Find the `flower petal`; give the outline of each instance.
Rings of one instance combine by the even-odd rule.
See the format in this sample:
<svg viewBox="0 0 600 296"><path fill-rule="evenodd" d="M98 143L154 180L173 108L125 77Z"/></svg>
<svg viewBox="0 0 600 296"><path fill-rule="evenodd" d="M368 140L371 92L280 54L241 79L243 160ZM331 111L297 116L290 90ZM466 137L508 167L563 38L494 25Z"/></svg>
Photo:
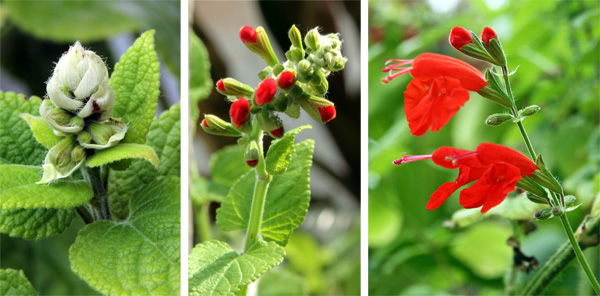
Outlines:
<svg viewBox="0 0 600 296"><path fill-rule="evenodd" d="M427 210L432 210L437 208L443 204L451 194L455 192L459 188L463 185L456 182L448 182L441 185L431 196L426 206Z"/></svg>
<svg viewBox="0 0 600 296"><path fill-rule="evenodd" d="M504 200L508 193L514 190L516 186L516 182L522 178L519 168L509 163L495 163L485 172L481 178L470 187L462 191L460 195L460 204L466 208L475 208L483 205L481 212L484 213L500 203Z"/></svg>
<svg viewBox="0 0 600 296"><path fill-rule="evenodd" d="M443 77L451 77L459 80L462 87L471 91L477 91L487 85L484 75L478 70L472 66L464 62L444 55L429 53L423 53L414 59L413 68L410 73L415 79L425 80Z"/></svg>

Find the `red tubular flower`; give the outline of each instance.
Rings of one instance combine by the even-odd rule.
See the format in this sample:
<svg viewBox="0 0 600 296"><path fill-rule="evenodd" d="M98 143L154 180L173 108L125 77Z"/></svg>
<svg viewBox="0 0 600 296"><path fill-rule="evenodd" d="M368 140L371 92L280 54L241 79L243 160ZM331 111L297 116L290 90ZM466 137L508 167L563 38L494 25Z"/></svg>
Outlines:
<svg viewBox="0 0 600 296"><path fill-rule="evenodd" d="M265 78L259 85L255 92L255 96L257 105L263 105L271 102L277 91L277 84L274 78Z"/></svg>
<svg viewBox="0 0 600 296"><path fill-rule="evenodd" d="M278 83L279 87L284 88L282 89L287 89L293 86L295 81L295 74L289 71L283 71L279 76Z"/></svg>
<svg viewBox="0 0 600 296"><path fill-rule="evenodd" d="M482 32L482 42L487 46L489 46L489 42L491 39L498 38L494 30L489 27L485 27Z"/></svg>
<svg viewBox="0 0 600 296"><path fill-rule="evenodd" d="M409 72L415 79L410 82L405 93L405 111L412 135L421 136L430 129L434 132L440 130L469 98L469 91L478 91L487 84L483 74L469 64L447 56L430 53L423 53L413 60L390 60L385 65L395 62L382 70L389 73L388 77L381 80L385 83L389 83L392 79ZM401 68L409 64L413 66Z"/></svg>
<svg viewBox="0 0 600 296"><path fill-rule="evenodd" d="M404 163L431 158L437 165L450 169L459 168L459 175L455 181L444 183L432 194L426 208L431 211L442 205L449 196L459 188L471 182L477 181L470 187L461 191L459 200L461 205L466 208L475 208L480 207L483 214L503 201L508 193L515 189L517 181L521 180L523 175L530 176L538 167L530 160L519 152L504 146L492 143L481 143L474 152L450 147L442 147L438 149L431 155L404 156L393 163L397 165Z"/></svg>
<svg viewBox="0 0 600 296"><path fill-rule="evenodd" d="M257 33L255 29L249 26L243 26L240 30L239 35L240 33L240 39L245 43L256 43L257 39Z"/></svg>
<svg viewBox="0 0 600 296"><path fill-rule="evenodd" d="M451 33L449 39L450 44L456 49L460 51L463 46L468 44L472 44L473 42L471 38L471 33L467 30L461 27L456 27L452 28Z"/></svg>
<svg viewBox="0 0 600 296"><path fill-rule="evenodd" d="M325 123L330 121L336 117L336 110L334 106L332 105L330 105L330 106L318 108L321 118L322 123Z"/></svg>
<svg viewBox="0 0 600 296"><path fill-rule="evenodd" d="M250 107L248 101L244 98L240 98L231 105L230 112L230 116L233 124L239 129L243 124L247 122L249 117L250 111Z"/></svg>

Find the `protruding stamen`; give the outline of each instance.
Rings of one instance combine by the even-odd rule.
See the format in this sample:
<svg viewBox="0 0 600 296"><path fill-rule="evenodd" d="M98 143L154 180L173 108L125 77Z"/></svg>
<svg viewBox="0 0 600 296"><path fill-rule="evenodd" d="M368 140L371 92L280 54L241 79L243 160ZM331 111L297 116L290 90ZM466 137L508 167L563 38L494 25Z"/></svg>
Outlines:
<svg viewBox="0 0 600 296"><path fill-rule="evenodd" d="M412 162L417 161L428 159L432 158L432 155L412 155L406 156L405 154L407 153L403 153L402 156L404 156L400 159L394 160L393 163L394 165L398 165L398 166L404 163Z"/></svg>
<svg viewBox="0 0 600 296"><path fill-rule="evenodd" d="M402 68L403 66L414 63L413 62L413 60L408 60L390 59L392 60L388 60L385 64L387 67L383 69L382 68L382 72L389 72L387 77L382 79L382 82L387 84L388 83L395 78L404 74L412 70L413 67ZM394 73L394 71L399 71L398 73ZM395 64L390 64L393 63Z"/></svg>

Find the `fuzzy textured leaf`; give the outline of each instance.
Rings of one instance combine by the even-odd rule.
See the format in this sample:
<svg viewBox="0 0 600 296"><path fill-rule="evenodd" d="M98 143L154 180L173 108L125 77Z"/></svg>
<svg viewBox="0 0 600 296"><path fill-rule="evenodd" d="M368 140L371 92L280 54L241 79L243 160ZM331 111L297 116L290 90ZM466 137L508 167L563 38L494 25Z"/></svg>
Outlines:
<svg viewBox="0 0 600 296"><path fill-rule="evenodd" d="M189 257L189 268L188 272L189 286L189 295L195 296L206 295L233 295L237 292L244 286L254 281L267 271L282 262L285 253L282 247L273 242L258 241L246 252L240 255L235 252L227 243L219 241L208 241L196 246L192 251Z"/></svg>
<svg viewBox="0 0 600 296"><path fill-rule="evenodd" d="M3 6L9 11L10 19L22 30L44 40L52 40L62 42L73 42L78 40L82 42L105 39L123 31L129 31L137 28L138 24L135 19L116 7L115 3L100 1L89 1L77 0L75 1L38 1L33 5L27 1L4 1Z"/></svg>
<svg viewBox="0 0 600 296"><path fill-rule="evenodd" d="M83 181L72 181L60 180L47 184L35 184L41 179L42 173L42 168L34 166L12 165L0 165L0 193L0 210L47 208L70 208L84 204L90 200L93 195L92 190L88 184Z"/></svg>
<svg viewBox="0 0 600 296"><path fill-rule="evenodd" d="M190 105L192 113L191 120L196 120L199 114L199 110L197 104L200 101L208 97L213 87L213 82L210 75L210 67L211 67L207 50L203 43L193 32L190 36L190 55L189 59L190 65L190 85L189 89Z"/></svg>
<svg viewBox="0 0 600 296"><path fill-rule="evenodd" d="M22 270L6 269L0 269L0 295L17 295L21 296L26 295L37 295L31 284L24 274Z"/></svg>
<svg viewBox="0 0 600 296"><path fill-rule="evenodd" d="M151 165L148 161L142 160L135 160L125 171L110 171L109 192L111 205L111 209L117 218L124 219L128 214L128 204L134 192L159 177L168 176L180 176L180 104L175 104L167 111L163 112L159 118L155 118L147 135L146 145L151 146L158 157L160 165L157 169Z"/></svg>
<svg viewBox="0 0 600 296"><path fill-rule="evenodd" d="M273 177L268 189L261 228L261 234L266 241L274 241L281 245L285 246L293 230L300 226L306 215L310 199L309 169L312 163L312 157L315 141L307 140L294 146L291 161L285 173ZM231 189L225 201L217 211L217 223L222 230L229 231L246 229L252 202L252 197L255 180L255 171L250 171L238 180Z"/></svg>
<svg viewBox="0 0 600 296"><path fill-rule="evenodd" d="M0 164L11 164L42 165L47 149L36 141L26 121L20 117L20 113L28 113L39 117L39 108L41 104L41 98L33 96L28 99L23 95L10 92L4 93L0 91Z"/></svg>
<svg viewBox="0 0 600 296"><path fill-rule="evenodd" d="M141 158L150 162L154 167L158 168L159 162L157 154L151 146L138 144L124 143L125 144L120 144L105 150L101 150L90 157L87 158L85 165L89 167L96 167L111 163L122 159Z"/></svg>
<svg viewBox="0 0 600 296"><path fill-rule="evenodd" d="M166 177L157 180L141 188L134 195L130 204L131 214L124 222L102 221L87 225L79 234L69 253L72 270L93 288L106 295L179 295L180 275L180 179L176 177Z"/></svg>
<svg viewBox="0 0 600 296"><path fill-rule="evenodd" d="M247 165L244 158L244 152L240 149L238 145L231 145L221 149L212 155L210 161L210 172L212 177L212 181L221 184L232 186L234 182L247 172L253 169Z"/></svg>
<svg viewBox="0 0 600 296"><path fill-rule="evenodd" d="M291 154L294 148L294 143L295 137L299 132L303 130L312 127L309 125L305 125L286 132L282 138L277 140L272 143L268 151L265 159L266 163L266 169L268 173L275 175L281 174L285 172L291 160Z"/></svg>
<svg viewBox="0 0 600 296"><path fill-rule="evenodd" d="M60 142L62 139L62 137L55 135L51 126L41 117L34 116L30 114L26 113L22 113L21 116L27 123L32 131L33 135L38 142L48 149L50 149Z"/></svg>
<svg viewBox="0 0 600 296"><path fill-rule="evenodd" d="M50 237L55 234L61 233L70 225L75 213L72 208L66 209L40 208L35 210L23 209L17 209L0 211L0 233L5 233L13 237L19 237L30 240L38 240Z"/></svg>
<svg viewBox="0 0 600 296"><path fill-rule="evenodd" d="M158 57L154 47L154 30L150 30L142 34L119 60L111 77L109 83L115 93L115 101L113 117L122 119L126 124L128 128L127 134L121 143L137 143L141 144L145 143L148 131L156 112L157 100L159 93L160 78Z"/></svg>

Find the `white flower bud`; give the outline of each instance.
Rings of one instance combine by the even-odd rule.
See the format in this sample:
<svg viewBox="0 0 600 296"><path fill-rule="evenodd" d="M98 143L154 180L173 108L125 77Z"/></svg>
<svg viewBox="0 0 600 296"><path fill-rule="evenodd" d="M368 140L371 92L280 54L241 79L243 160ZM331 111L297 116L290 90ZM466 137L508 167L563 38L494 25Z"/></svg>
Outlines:
<svg viewBox="0 0 600 296"><path fill-rule="evenodd" d="M55 106L69 111L83 118L87 117L94 113L100 113L100 120L107 120L112 114L114 102L114 94L108 85L108 71L106 66L102 60L95 52L84 49L79 42L76 42L60 59L55 68L52 76L47 84L47 92L50 99Z"/></svg>

